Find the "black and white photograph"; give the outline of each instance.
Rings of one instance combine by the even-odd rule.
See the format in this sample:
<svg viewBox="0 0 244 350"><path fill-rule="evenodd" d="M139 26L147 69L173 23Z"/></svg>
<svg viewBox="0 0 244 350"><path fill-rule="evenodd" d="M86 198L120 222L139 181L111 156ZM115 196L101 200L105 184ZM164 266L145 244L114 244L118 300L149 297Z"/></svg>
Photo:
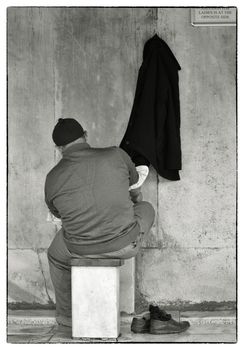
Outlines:
<svg viewBox="0 0 244 350"><path fill-rule="evenodd" d="M237 343L237 52L238 6L205 6L203 1L201 6L70 6L14 6L6 6L7 183L6 286L7 321L6 342L10 344L55 344L149 343Z"/></svg>

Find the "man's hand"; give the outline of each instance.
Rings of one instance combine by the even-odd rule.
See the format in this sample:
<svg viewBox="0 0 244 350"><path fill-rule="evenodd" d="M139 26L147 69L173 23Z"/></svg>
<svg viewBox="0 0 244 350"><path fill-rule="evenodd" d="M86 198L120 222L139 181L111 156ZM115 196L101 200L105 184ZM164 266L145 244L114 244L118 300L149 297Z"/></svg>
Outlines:
<svg viewBox="0 0 244 350"><path fill-rule="evenodd" d="M130 191L130 196L133 203L135 203L139 202L143 200L143 196L141 192L141 189L139 188L131 190Z"/></svg>

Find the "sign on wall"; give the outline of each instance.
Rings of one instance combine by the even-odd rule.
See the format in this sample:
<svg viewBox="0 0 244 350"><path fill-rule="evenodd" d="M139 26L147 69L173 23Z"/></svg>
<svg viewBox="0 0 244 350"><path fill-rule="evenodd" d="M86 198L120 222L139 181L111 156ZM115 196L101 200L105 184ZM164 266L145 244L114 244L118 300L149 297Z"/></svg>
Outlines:
<svg viewBox="0 0 244 350"><path fill-rule="evenodd" d="M221 7L209 8L204 7L200 8L195 8L191 9L191 24L194 26L236 26L236 8L225 8Z"/></svg>

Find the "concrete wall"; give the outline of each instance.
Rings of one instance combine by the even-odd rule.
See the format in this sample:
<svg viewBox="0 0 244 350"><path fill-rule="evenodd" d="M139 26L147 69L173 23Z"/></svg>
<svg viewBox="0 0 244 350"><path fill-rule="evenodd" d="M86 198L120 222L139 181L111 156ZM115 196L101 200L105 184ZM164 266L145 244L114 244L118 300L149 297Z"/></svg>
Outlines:
<svg viewBox="0 0 244 350"><path fill-rule="evenodd" d="M144 197L151 201L157 212L155 224L137 259L137 310L152 301L174 307L188 307L192 305L216 302L228 307L229 303L235 301L235 174L236 162L235 57L235 27L192 27L190 23L190 8L163 8L159 9L141 8L101 9L91 8L9 8L8 13L8 82L9 176L9 218L8 243L9 301L13 303L33 303L47 305L55 301L48 271L46 250L55 234L55 227L45 222L47 211L44 203L43 188L46 174L55 163L57 159L51 139L52 129L59 117L76 117L87 130L91 145L96 146L118 145L125 131L133 102L138 70L142 61L142 51L145 41L156 31L169 45L180 63L181 136L182 142L183 168L180 182L171 182L159 177L152 168L144 188Z"/></svg>

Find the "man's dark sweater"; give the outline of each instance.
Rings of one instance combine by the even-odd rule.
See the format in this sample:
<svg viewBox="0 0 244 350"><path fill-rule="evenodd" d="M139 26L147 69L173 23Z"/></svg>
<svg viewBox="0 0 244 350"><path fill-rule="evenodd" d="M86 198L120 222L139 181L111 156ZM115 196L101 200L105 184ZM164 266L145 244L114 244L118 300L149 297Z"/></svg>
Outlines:
<svg viewBox="0 0 244 350"><path fill-rule="evenodd" d="M45 200L50 210L54 215L62 220L62 227L64 234L64 239L68 249L72 252L79 254L95 254L109 252L118 250L135 241L140 230L139 226L134 217L133 203L130 198L129 187L138 181L138 174L134 165L127 153L118 147L100 148L92 148L86 143L78 143L70 146L63 153L63 157L57 165L48 173L45 184Z"/></svg>

